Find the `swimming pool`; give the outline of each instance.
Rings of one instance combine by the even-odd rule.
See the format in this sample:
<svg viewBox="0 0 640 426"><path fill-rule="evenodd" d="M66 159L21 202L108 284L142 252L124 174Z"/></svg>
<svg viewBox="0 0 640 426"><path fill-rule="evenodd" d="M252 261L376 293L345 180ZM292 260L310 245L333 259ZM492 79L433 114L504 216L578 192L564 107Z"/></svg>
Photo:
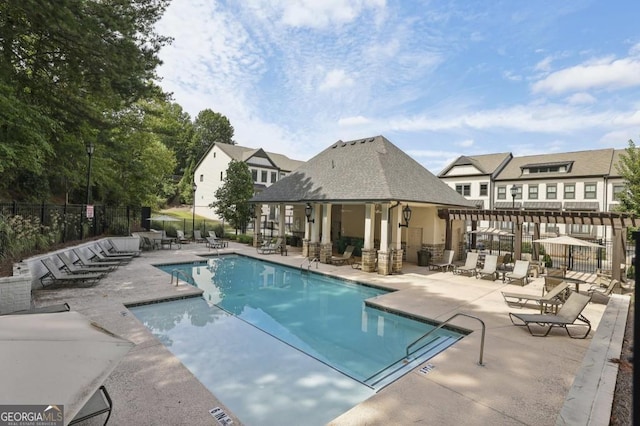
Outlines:
<svg viewBox="0 0 640 426"><path fill-rule="evenodd" d="M157 266L170 273L179 270L180 276L202 289L205 303L200 299L171 302L131 308L132 312L206 385L207 381L216 382L211 391L220 396L220 378L201 378L211 373L211 364L224 360L247 357L251 351L263 351L254 361L262 365L275 362L275 369L290 369L291 363L276 365L271 346L252 349L246 346L271 336L305 354L308 359L302 363L319 362L355 380L357 385L338 375L330 380L354 395L356 400L344 400L351 406L388 384L409 370L457 341L463 334L444 329L438 330L406 361L406 346L433 328L432 324L368 307L363 301L386 294L384 290L237 255L229 255L186 264L161 265ZM237 412L238 408L219 396L244 422L250 423ZM243 344L237 342L247 331L255 335ZM222 332L224 328L243 328L242 332ZM323 370L321 382L326 383L327 373ZM338 413L330 414L323 422L331 420ZM264 336L256 337L256 327ZM228 354L219 353L227 345ZM258 414L261 425L266 423ZM307 375L309 366L302 369Z"/></svg>

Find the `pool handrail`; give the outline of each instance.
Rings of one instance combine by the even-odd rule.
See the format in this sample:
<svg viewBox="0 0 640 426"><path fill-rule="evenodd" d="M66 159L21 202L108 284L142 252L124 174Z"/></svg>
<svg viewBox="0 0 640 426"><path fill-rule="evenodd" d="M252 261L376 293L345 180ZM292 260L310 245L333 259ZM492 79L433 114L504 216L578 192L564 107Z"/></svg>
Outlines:
<svg viewBox="0 0 640 426"><path fill-rule="evenodd" d="M182 275L186 283L189 283L189 277L182 271L178 269L173 269L171 272L171 284L173 284L174 273L175 274L176 282L176 286L180 285L179 284L179 276Z"/></svg>
<svg viewBox="0 0 640 426"><path fill-rule="evenodd" d="M459 312L450 317L440 324L435 328L429 331L408 345L406 349L406 357L409 358L409 349L414 345L434 332L439 329L443 327L452 320L458 316L463 316L478 320L481 323L482 327L480 350L478 365L484 366L483 361L483 356L485 336L486 327L484 322L478 317L463 313Z"/></svg>

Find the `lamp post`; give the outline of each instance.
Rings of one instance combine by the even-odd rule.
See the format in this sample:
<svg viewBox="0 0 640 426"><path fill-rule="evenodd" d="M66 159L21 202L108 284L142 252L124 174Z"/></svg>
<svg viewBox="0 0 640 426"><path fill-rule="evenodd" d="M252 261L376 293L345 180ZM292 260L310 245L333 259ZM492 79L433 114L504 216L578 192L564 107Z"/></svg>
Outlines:
<svg viewBox="0 0 640 426"><path fill-rule="evenodd" d="M512 209L515 210L515 199L518 193L518 188L515 184L511 187L510 191L512 199ZM513 221L511 222L512 234L511 255L512 261L514 261L513 257L514 251L515 226Z"/></svg>
<svg viewBox="0 0 640 426"><path fill-rule="evenodd" d="M86 205L88 206L91 201L91 186L90 184L91 174L92 156L94 152L94 147L93 143L86 144L86 150L88 157L87 181L86 188Z"/></svg>
<svg viewBox="0 0 640 426"><path fill-rule="evenodd" d="M195 199L197 187L196 183L194 182L192 186L193 193L193 197L192 216L192 237L195 242Z"/></svg>

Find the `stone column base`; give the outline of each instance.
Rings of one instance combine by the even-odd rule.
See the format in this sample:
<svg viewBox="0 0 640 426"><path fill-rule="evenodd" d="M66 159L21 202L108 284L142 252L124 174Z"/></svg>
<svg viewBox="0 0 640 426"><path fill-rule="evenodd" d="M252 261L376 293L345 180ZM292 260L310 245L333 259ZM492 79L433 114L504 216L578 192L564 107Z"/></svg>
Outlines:
<svg viewBox="0 0 640 426"><path fill-rule="evenodd" d="M394 250L392 253L392 262L391 269L392 273L400 273L402 270L403 261L402 263L403 256L403 251L404 250L400 249L398 250Z"/></svg>
<svg viewBox="0 0 640 426"><path fill-rule="evenodd" d="M333 244L330 243L326 244L320 244L319 247L319 259L321 263L329 264L331 263L332 255L332 245Z"/></svg>
<svg viewBox="0 0 640 426"><path fill-rule="evenodd" d="M364 272L374 272L376 269L376 262L377 250L373 249L369 250L364 250L363 248L362 253L362 259L361 270Z"/></svg>
<svg viewBox="0 0 640 426"><path fill-rule="evenodd" d="M307 245L308 245L308 251L307 256L309 259L320 258L320 243L317 242L313 242L309 241Z"/></svg>
<svg viewBox="0 0 640 426"><path fill-rule="evenodd" d="M383 252L384 251L378 251L378 275L390 275L392 272L392 258L391 260L392 253L387 251Z"/></svg>

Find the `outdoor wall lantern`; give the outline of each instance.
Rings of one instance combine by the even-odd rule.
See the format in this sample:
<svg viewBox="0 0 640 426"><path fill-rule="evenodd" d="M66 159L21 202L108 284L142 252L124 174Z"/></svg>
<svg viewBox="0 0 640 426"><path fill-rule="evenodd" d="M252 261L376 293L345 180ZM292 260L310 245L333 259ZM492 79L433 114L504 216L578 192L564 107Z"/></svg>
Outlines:
<svg viewBox="0 0 640 426"><path fill-rule="evenodd" d="M305 214L308 223L315 223L315 219L311 219L312 211L312 207L310 203L306 203L305 208Z"/></svg>
<svg viewBox="0 0 640 426"><path fill-rule="evenodd" d="M512 208L516 209L515 208L515 199L518 193L518 188L516 185L512 185L510 189L510 191L512 198Z"/></svg>
<svg viewBox="0 0 640 426"><path fill-rule="evenodd" d="M408 204L402 210L402 214L404 222L404 224L399 223L399 227L409 227L409 224L411 217L412 212Z"/></svg>
<svg viewBox="0 0 640 426"><path fill-rule="evenodd" d="M251 219L255 218L255 205L253 204L249 204L249 215Z"/></svg>

